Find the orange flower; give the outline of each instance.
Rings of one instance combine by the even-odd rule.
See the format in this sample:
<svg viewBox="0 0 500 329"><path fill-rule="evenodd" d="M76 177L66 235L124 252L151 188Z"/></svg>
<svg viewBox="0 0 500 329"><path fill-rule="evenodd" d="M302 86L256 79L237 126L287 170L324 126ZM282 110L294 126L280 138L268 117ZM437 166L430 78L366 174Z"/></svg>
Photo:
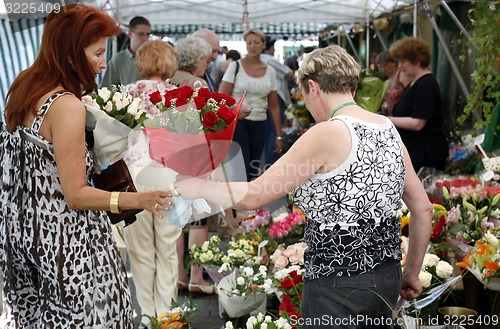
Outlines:
<svg viewBox="0 0 500 329"><path fill-rule="evenodd" d="M465 269L471 265L472 264L471 257L472 250L469 250L468 254L464 257L462 261L455 264L455 265L464 269Z"/></svg>
<svg viewBox="0 0 500 329"><path fill-rule="evenodd" d="M485 268L489 271L484 275L488 276L492 274L499 269L500 269L500 264L493 261L489 261L485 260L484 263Z"/></svg>
<svg viewBox="0 0 500 329"><path fill-rule="evenodd" d="M476 252L476 254L483 257L488 254L490 250L489 245L481 243L480 241L475 241L476 246L479 248Z"/></svg>

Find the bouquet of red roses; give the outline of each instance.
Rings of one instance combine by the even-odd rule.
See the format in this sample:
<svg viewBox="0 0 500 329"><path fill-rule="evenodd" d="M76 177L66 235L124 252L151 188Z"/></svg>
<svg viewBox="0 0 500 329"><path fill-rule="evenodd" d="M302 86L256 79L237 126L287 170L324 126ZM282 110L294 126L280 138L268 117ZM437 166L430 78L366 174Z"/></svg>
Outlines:
<svg viewBox="0 0 500 329"><path fill-rule="evenodd" d="M216 92L210 92L208 88L200 88L194 89L188 86L185 86L167 91L163 96L158 92L150 93L150 99L162 113L153 118L150 122L146 122L144 128L149 140L149 149L150 157L163 165L172 169L181 174L200 177L204 177L211 173L225 158L229 150L237 123L238 114L243 102L243 96L237 105L231 110L232 106L236 103L234 98L228 95Z"/></svg>

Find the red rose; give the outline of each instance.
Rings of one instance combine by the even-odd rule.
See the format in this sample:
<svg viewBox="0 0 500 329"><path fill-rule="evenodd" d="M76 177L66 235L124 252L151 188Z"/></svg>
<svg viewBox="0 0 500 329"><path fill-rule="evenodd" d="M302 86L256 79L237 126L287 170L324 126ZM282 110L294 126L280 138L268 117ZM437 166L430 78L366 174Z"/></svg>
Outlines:
<svg viewBox="0 0 500 329"><path fill-rule="evenodd" d="M281 283L281 287L285 289L290 289L295 286L293 279L290 277L286 277Z"/></svg>
<svg viewBox="0 0 500 329"><path fill-rule="evenodd" d="M200 110L207 104L207 100L202 96L199 95L194 98L194 102L197 109Z"/></svg>
<svg viewBox="0 0 500 329"><path fill-rule="evenodd" d="M177 99L176 100L175 106L178 107L187 104L194 91L192 87L188 86L184 86L182 87L167 91L165 94L165 102L167 106L170 106L173 99Z"/></svg>
<svg viewBox="0 0 500 329"><path fill-rule="evenodd" d="M179 93L181 98L188 99L193 95L194 91L194 90L192 87L188 86L183 86L179 88L178 87Z"/></svg>
<svg viewBox="0 0 500 329"><path fill-rule="evenodd" d="M235 118L235 114L230 110L228 106L224 105L220 105L219 109L217 112L218 116L227 124L231 124Z"/></svg>
<svg viewBox="0 0 500 329"><path fill-rule="evenodd" d="M159 91L155 91L155 92L149 94L149 98L151 102L151 103L156 104L162 101L162 99L161 95Z"/></svg>
<svg viewBox="0 0 500 329"><path fill-rule="evenodd" d="M198 91L198 97L200 97L204 99L206 102L210 97L211 99L211 93L209 89L207 88L200 88Z"/></svg>
<svg viewBox="0 0 500 329"><path fill-rule="evenodd" d="M204 127L208 129L212 129L217 123L218 119L217 115L213 112L212 111L208 111L203 115L203 119L202 123Z"/></svg>
<svg viewBox="0 0 500 329"><path fill-rule="evenodd" d="M215 92L213 94L212 92L212 97L217 103L221 103L224 99L226 105L229 107L234 105L236 102L234 98L233 97L226 94Z"/></svg>

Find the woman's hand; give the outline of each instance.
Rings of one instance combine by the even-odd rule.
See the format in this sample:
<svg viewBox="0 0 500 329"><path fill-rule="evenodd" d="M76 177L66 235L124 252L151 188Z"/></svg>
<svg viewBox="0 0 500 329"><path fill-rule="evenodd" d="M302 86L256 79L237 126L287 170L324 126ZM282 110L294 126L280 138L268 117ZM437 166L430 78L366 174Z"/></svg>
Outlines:
<svg viewBox="0 0 500 329"><path fill-rule="evenodd" d="M181 196L187 199L196 199L201 197L201 193L205 182L205 180L198 178L190 176L184 175L177 175L176 180L174 184L174 189L170 191L173 196Z"/></svg>
<svg viewBox="0 0 500 329"><path fill-rule="evenodd" d="M251 112L251 108L246 107L242 106L239 113L238 117L240 120L245 118L250 115Z"/></svg>
<svg viewBox="0 0 500 329"><path fill-rule="evenodd" d="M276 139L274 145L274 153L279 154L281 154L283 151L283 141L280 137L280 139Z"/></svg>
<svg viewBox="0 0 500 329"><path fill-rule="evenodd" d="M139 196L139 200L140 208L149 211L156 216L160 218L164 218L159 211L169 211L171 206L174 205L172 201L167 199L173 196L171 191L154 191L150 192L140 192L136 194Z"/></svg>

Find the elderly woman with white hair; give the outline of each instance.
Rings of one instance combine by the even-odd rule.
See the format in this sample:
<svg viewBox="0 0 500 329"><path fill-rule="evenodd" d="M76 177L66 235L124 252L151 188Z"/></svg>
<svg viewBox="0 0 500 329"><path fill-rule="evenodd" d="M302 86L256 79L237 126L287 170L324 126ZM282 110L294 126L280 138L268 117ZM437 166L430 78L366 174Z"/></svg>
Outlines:
<svg viewBox="0 0 500 329"><path fill-rule="evenodd" d="M194 88L201 87L208 87L207 83L203 78L205 72L211 61L212 48L206 40L197 36L189 35L184 39L179 41L176 46L176 49L180 57L178 70L170 80L170 83L182 86L190 86Z"/></svg>

